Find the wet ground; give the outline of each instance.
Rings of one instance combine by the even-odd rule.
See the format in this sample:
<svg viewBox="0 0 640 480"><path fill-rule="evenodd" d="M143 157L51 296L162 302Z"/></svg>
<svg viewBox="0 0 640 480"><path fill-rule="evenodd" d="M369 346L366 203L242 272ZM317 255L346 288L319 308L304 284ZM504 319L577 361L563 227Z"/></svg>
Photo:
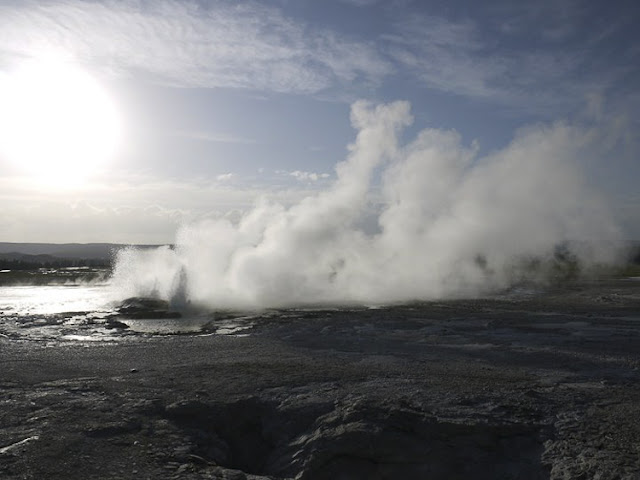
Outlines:
<svg viewBox="0 0 640 480"><path fill-rule="evenodd" d="M522 290L490 299L433 302L381 308L285 310L258 313L193 315L182 318L123 318L112 311L14 315L5 311L0 330L0 478L125 478L234 479L251 478L354 479L501 479L640 478L640 280L611 279L559 287L540 292Z"/></svg>

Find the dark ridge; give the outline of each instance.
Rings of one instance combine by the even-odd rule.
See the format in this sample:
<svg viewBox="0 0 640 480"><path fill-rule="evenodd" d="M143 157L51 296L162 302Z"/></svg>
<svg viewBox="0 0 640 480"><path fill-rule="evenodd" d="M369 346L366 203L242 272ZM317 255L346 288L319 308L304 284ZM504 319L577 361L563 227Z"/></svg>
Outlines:
<svg viewBox="0 0 640 480"><path fill-rule="evenodd" d="M110 260L113 254L113 252L131 245L107 243L89 243L85 244L77 243L58 244L50 243L22 243L0 242L0 254L21 254L37 256L38 255L48 255L59 258L66 259L93 259ZM161 245L132 245L138 248L153 248Z"/></svg>

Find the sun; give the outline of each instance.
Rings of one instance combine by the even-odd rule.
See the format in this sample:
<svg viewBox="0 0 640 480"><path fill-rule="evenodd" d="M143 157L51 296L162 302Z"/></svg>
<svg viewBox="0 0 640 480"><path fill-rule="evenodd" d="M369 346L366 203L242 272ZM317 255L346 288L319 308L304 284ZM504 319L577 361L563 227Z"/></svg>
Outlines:
<svg viewBox="0 0 640 480"><path fill-rule="evenodd" d="M94 175L115 153L121 140L121 128L119 116L114 104L97 80L87 72L72 64L59 61L43 60L34 60L23 64L5 77L0 77L0 155L11 162L21 173L55 182L73 182Z"/></svg>

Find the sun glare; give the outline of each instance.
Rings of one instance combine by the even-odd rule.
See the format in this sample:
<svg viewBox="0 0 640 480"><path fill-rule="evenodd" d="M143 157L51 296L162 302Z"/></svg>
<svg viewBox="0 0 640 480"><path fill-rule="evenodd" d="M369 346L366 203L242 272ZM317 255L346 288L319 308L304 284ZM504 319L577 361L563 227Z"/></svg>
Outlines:
<svg viewBox="0 0 640 480"><path fill-rule="evenodd" d="M105 91L93 77L83 70L68 63L49 61L30 61L0 80L0 154L15 165L20 172L52 182L74 182L91 176L116 152L121 136L119 119L114 105Z"/></svg>

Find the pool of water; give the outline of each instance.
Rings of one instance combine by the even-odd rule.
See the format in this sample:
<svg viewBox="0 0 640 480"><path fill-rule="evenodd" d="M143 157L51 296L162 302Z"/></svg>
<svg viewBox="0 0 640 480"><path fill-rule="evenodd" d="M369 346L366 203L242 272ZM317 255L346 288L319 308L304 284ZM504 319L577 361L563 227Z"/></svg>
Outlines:
<svg viewBox="0 0 640 480"><path fill-rule="evenodd" d="M80 285L68 285L26 286L0 286L0 312L5 315L47 315L71 312L104 312L113 311L117 303L112 299L111 290L107 284Z"/></svg>
<svg viewBox="0 0 640 480"><path fill-rule="evenodd" d="M108 284L89 284L83 285L11 286L0 286L0 337L21 340L71 341L84 342L116 341L152 335L200 334L231 335L245 335L254 325L252 317L225 318L217 320L213 312L182 312L181 318L149 318L137 319L118 314L118 301L114 300L114 295Z"/></svg>

